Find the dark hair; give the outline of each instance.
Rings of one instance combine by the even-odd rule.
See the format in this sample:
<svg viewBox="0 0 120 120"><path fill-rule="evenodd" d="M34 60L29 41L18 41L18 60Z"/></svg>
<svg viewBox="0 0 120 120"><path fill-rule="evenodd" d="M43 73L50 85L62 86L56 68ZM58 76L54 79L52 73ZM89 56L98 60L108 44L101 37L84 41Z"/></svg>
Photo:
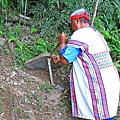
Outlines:
<svg viewBox="0 0 120 120"><path fill-rule="evenodd" d="M88 20L84 18L80 18L80 20L81 22L90 24L92 23Z"/></svg>

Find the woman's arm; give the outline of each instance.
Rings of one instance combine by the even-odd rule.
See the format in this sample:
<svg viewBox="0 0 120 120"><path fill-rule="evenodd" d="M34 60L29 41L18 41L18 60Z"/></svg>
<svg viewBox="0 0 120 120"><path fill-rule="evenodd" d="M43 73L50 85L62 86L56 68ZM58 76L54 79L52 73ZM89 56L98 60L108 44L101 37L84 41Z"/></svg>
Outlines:
<svg viewBox="0 0 120 120"><path fill-rule="evenodd" d="M59 52L60 61L61 63L67 65L65 64L69 64L65 57L63 57ZM60 43L59 47L59 51L63 49L64 47L65 49L66 43L62 42L64 43Z"/></svg>

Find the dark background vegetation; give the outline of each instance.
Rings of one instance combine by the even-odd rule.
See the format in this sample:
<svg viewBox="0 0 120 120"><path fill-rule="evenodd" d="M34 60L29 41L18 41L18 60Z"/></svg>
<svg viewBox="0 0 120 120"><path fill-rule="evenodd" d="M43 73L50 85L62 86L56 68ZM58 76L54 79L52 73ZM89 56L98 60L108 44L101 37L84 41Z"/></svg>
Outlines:
<svg viewBox="0 0 120 120"><path fill-rule="evenodd" d="M43 0L0 0L0 36L3 38L7 39L7 44L14 43L15 47L13 50L15 60L22 66L25 61L34 57L44 52L49 52L54 48L57 43L57 37L60 33L64 31L65 32L69 35L71 35L70 21L69 17L71 13L75 10L80 8L84 8L88 9L91 15L91 20L92 20L95 8L96 0ZM113 59L115 65L118 69L120 72L120 1L118 0L100 0L98 5L97 12L94 23L94 27L101 32L104 36L110 48L110 52ZM20 16L19 14L29 17L31 19L27 19L25 18ZM35 34L39 35L39 37L34 37ZM11 51L7 51L8 53ZM24 32L21 31L23 30Z"/></svg>

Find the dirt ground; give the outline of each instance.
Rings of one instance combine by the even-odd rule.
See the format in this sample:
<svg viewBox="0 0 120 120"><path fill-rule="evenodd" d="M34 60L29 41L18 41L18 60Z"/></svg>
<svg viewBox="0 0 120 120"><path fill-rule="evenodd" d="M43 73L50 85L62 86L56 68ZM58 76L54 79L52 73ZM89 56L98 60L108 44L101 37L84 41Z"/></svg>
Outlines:
<svg viewBox="0 0 120 120"><path fill-rule="evenodd" d="M65 67L64 70L61 66L61 68L54 69L53 72L54 76L53 76L56 87L52 87L50 83L49 74L48 70L37 70L23 69L17 66L17 65L13 59L13 57L11 54L7 54L3 51L0 51L0 120L81 120L77 118L72 118L71 111L70 97L69 86L69 71L67 74L66 69ZM120 118L118 117L117 117L118 120ZM119 116L119 112L118 115Z"/></svg>

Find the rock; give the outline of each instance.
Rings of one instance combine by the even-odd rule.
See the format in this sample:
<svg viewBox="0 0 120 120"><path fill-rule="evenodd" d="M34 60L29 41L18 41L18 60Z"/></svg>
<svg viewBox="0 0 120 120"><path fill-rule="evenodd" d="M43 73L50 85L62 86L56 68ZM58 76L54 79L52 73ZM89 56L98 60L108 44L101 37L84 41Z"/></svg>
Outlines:
<svg viewBox="0 0 120 120"><path fill-rule="evenodd" d="M7 40L4 38L0 38L0 44L1 46L4 45L4 44Z"/></svg>
<svg viewBox="0 0 120 120"><path fill-rule="evenodd" d="M58 85L54 88L58 88L56 89L63 91L65 90L63 86L62 85Z"/></svg>
<svg viewBox="0 0 120 120"><path fill-rule="evenodd" d="M24 63L25 67L32 69L37 69L44 68L42 69L47 68L48 68L48 63L47 58L51 55L48 53L44 53L42 54L41 54L38 56L34 58L29 60ZM51 66L52 68L56 68L60 66L60 64L55 64L51 59Z"/></svg>
<svg viewBox="0 0 120 120"><path fill-rule="evenodd" d="M13 70L10 76L10 78L13 78L16 74L15 70L14 72Z"/></svg>

